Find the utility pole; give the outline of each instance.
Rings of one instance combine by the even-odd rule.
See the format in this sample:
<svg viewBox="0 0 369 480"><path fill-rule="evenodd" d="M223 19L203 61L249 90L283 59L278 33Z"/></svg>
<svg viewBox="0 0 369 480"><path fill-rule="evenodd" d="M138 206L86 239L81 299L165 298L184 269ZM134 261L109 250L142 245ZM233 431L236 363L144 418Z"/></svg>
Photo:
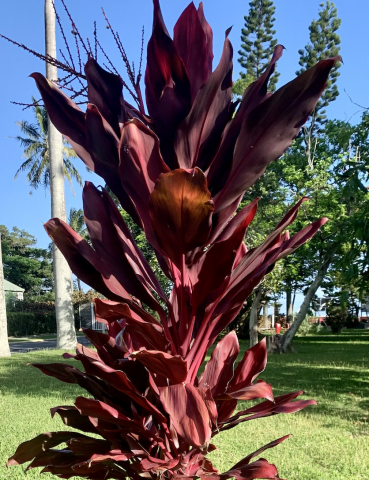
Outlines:
<svg viewBox="0 0 369 480"><path fill-rule="evenodd" d="M7 319L6 312L6 307L4 289L4 283L3 266L2 259L1 236L0 232L0 357L10 357L10 351L8 339Z"/></svg>
<svg viewBox="0 0 369 480"><path fill-rule="evenodd" d="M57 332L57 348L64 349L73 349L76 345L76 336L74 322L74 312L72 300L72 278L71 271L68 264L58 248L53 244L53 261L55 292L55 301ZM66 214L64 188L63 154L63 142L61 133L56 129L49 119L49 131L48 136L49 148L50 170L51 212L52 218L57 218L66 221ZM55 13L52 0L45 0L45 47L46 55L56 59L55 17ZM46 78L50 81L57 81L58 77L57 67L46 62Z"/></svg>

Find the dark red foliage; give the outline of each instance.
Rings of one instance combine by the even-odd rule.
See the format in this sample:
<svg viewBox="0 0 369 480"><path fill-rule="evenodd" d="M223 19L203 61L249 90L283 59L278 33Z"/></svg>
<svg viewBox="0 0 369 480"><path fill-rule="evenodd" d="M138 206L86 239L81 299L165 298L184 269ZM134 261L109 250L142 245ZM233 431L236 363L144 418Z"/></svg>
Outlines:
<svg viewBox="0 0 369 480"><path fill-rule="evenodd" d="M232 47L227 32L220 62L213 71L212 31L204 16L202 2L197 10L192 2L180 16L171 38L164 24L158 0L154 0L154 25L148 47L145 80L148 115L137 111L122 99L122 79L105 71L90 57L85 66L89 103L85 112L39 73L33 74L51 119L89 168L101 176L136 223L140 225L156 253L162 269L172 282L172 291L165 293L135 242L118 209L106 191L87 183L83 195L85 218L92 247L60 219L52 219L44 227L66 258L73 272L83 281L104 295L107 300L95 299L96 318L107 325L107 335L86 329L85 334L97 351L78 345L76 355L64 355L82 363L83 371L65 364L34 365L44 373L65 382L77 384L88 392L88 397L78 397L74 405L52 408L52 415L58 414L67 425L85 433L66 432L46 433L20 445L7 464L13 465L31 461L27 469L38 467L62 478L80 476L91 479L164 478L171 480L198 478L205 480L279 478L276 467L261 458L254 458L287 438L280 438L249 455L224 473L219 473L205 456L216 447L211 442L215 435L242 422L281 413L294 413L316 402L312 400L294 401L303 391L275 397L269 384L257 378L265 368L267 356L265 339L251 349L238 362L239 346L235 333L231 332L218 343L201 375L199 370L209 349L223 329L235 319L246 299L275 263L311 238L327 220L322 218L291 237L286 229L295 219L303 199L293 208L259 247L248 251L243 240L257 209L258 198L235 214L246 189L255 183L268 165L284 153L317 103L336 58L324 60L272 94L267 92L268 81L283 50L283 46L277 46L270 64L262 76L248 87L238 108L232 102ZM260 404L236 412L238 401L264 399ZM98 434L98 439L83 433Z"/></svg>

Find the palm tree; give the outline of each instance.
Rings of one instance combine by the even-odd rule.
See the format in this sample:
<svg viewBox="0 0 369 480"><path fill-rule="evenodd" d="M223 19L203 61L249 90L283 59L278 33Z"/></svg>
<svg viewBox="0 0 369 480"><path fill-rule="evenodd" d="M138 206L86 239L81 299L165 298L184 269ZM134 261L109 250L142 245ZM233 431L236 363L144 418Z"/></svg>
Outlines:
<svg viewBox="0 0 369 480"><path fill-rule="evenodd" d="M34 97L32 97L33 103L33 110L36 122L32 123L26 120L17 123L21 130L22 136L17 136L16 139L24 149L25 160L17 171L14 178L16 179L22 171L27 171L27 180L32 188L36 189L41 185L45 188L50 188L50 170L49 147L48 135L49 131L47 113L45 108L39 105ZM68 180L73 192L72 179L75 179L80 186L82 186L82 180L78 171L69 158L77 158L77 156L74 151L63 138L63 161L64 177Z"/></svg>
<svg viewBox="0 0 369 480"><path fill-rule="evenodd" d="M72 300L72 274L68 264L58 248L54 244L53 249L53 260L55 291L55 303L57 330L57 348L64 349L74 349L77 344L74 321L74 310ZM63 158L63 143L62 136L48 118L48 136L50 175L51 209L51 214L52 218L59 218L66 221L66 214L64 188L64 182L65 176ZM53 0L45 0L45 49L46 57L56 58L55 14ZM46 78L50 81L56 81L58 77L57 67L51 63L46 62Z"/></svg>

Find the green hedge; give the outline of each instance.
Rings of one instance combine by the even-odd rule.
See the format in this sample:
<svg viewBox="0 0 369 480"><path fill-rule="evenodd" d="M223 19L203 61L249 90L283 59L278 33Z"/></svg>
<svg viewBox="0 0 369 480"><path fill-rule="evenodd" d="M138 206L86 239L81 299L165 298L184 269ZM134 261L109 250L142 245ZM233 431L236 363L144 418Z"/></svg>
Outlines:
<svg viewBox="0 0 369 480"><path fill-rule="evenodd" d="M56 321L55 312L44 312L40 313L32 312L7 312L8 334L10 336L17 337L42 334L56 333Z"/></svg>

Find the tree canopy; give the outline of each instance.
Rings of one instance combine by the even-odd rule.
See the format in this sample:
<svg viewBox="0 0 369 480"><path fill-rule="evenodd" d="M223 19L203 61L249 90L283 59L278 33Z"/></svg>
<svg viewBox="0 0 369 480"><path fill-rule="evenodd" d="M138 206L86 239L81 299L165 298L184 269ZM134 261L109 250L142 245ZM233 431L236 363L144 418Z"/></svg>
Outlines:
<svg viewBox="0 0 369 480"><path fill-rule="evenodd" d="M53 286L52 263L52 257L49 250L36 247L37 240L26 231L14 226L10 232L5 225L0 225L0 232L2 235L2 256L5 279L25 289L25 294L36 295L41 295L52 290Z"/></svg>
<svg viewBox="0 0 369 480"><path fill-rule="evenodd" d="M38 104L33 97L33 105L32 109L35 117L35 123L24 120L17 122L22 134L15 138L20 144L24 150L24 155L26 159L20 166L15 175L15 180L22 171L28 172L26 177L29 184L33 189L37 189L40 185L47 189L50 185L50 166L48 136L48 117L46 109ZM82 180L78 171L71 161L71 158L77 158L77 155L64 139L63 142L64 175L72 189L72 179L76 180L79 185L82 186Z"/></svg>
<svg viewBox="0 0 369 480"><path fill-rule="evenodd" d="M337 32L341 24L341 20L338 16L337 9L333 2L327 1L325 4L321 2L318 20L313 20L309 27L309 38L310 42L302 49L298 51L300 57L299 64L301 68L295 72L297 76L314 65L319 61L328 58L338 56L340 51L340 37ZM325 89L315 109L313 119L318 125L323 123L327 120L326 111L327 106L338 97L339 93L336 83L338 76L340 75L339 70L340 65L338 62L331 72Z"/></svg>
<svg viewBox="0 0 369 480"><path fill-rule="evenodd" d="M252 0L249 4L249 12L244 18L244 27L241 32L241 47L239 51L239 62L244 70L241 74L241 78L245 78L247 75L254 81L261 75L269 63L273 53L274 48L277 44L277 40L275 37L276 32L273 28L275 20L274 14L276 9L272 0ZM269 87L273 92L275 89L279 74L275 72L270 80Z"/></svg>

